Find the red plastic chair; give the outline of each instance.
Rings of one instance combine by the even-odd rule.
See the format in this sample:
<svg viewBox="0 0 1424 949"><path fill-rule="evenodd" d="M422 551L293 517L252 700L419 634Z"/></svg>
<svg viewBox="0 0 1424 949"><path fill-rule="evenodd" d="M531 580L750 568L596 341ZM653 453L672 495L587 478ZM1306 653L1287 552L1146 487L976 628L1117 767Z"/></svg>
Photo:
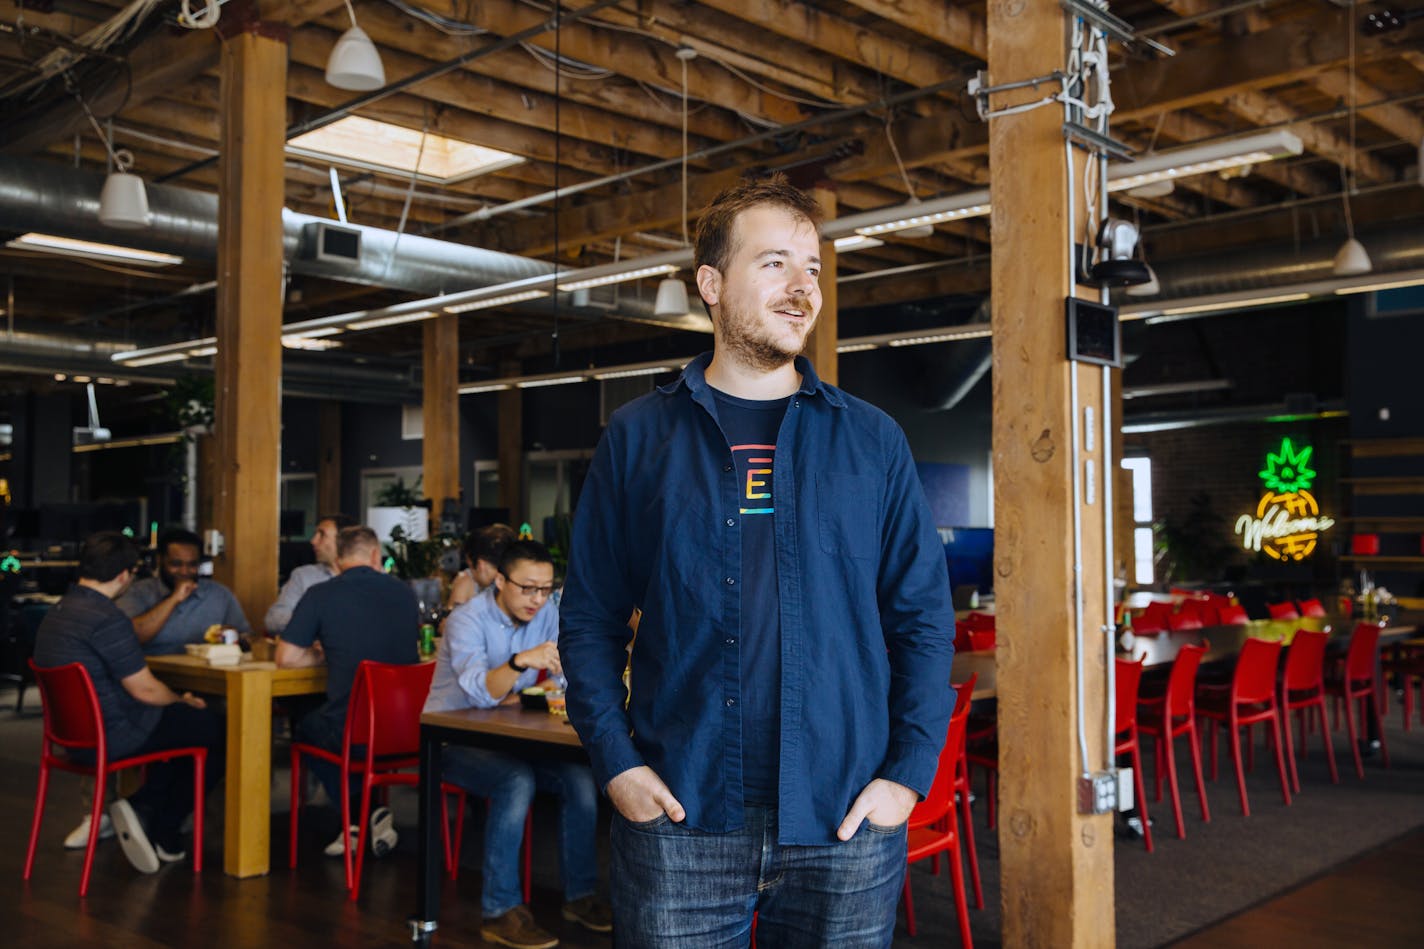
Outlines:
<svg viewBox="0 0 1424 949"><path fill-rule="evenodd" d="M1306 709L1317 709L1332 783L1340 783L1325 709L1324 664L1326 643L1329 637L1327 633L1297 630L1287 653L1281 688L1281 706L1285 719L1284 730L1293 790L1298 793L1300 786L1289 720L1291 712L1296 712L1300 734L1301 754L1305 752L1306 736Z"/></svg>
<svg viewBox="0 0 1424 949"><path fill-rule="evenodd" d="M1138 696L1143 667L1143 661L1131 662L1118 658L1115 667L1115 732L1114 755L1126 754L1130 756L1137 798L1137 809L1141 822L1146 850L1150 853L1154 851L1146 803L1140 751L1138 719Z"/></svg>
<svg viewBox="0 0 1424 949"><path fill-rule="evenodd" d="M1146 608L1133 618L1133 629L1136 634L1147 634L1164 632L1169 629L1170 618L1173 614L1173 607L1171 603L1160 601L1151 601Z"/></svg>
<svg viewBox="0 0 1424 949"><path fill-rule="evenodd" d="M1268 603L1267 607L1269 618L1273 620L1299 620L1301 616L1293 602L1287 601L1279 603Z"/></svg>
<svg viewBox="0 0 1424 949"><path fill-rule="evenodd" d="M1337 716L1339 704L1343 703L1347 732L1358 778L1364 778L1364 773L1359 744L1359 736L1353 713L1354 703L1358 701L1362 727L1368 710L1367 701L1377 701L1376 688L1376 663L1380 626L1371 622L1361 622L1355 627L1348 650L1342 677L1326 683L1326 692L1337 699ZM1383 728L1380 728L1380 737L1382 756L1385 766L1389 766L1388 751Z"/></svg>
<svg viewBox="0 0 1424 949"><path fill-rule="evenodd" d="M969 635L970 629L967 623L958 620L955 625L954 649L957 655L959 653L972 651L972 647Z"/></svg>
<svg viewBox="0 0 1424 949"><path fill-rule="evenodd" d="M194 761L193 864L195 874L202 871L204 792L204 777L207 749L202 747L175 748L113 760L109 759L101 709L90 676L82 664L77 663L51 668L38 667L31 658L29 664L39 687L43 702L43 735L38 792L22 879L30 880L35 857L51 768L91 776L95 782L89 834L84 860L79 893L86 897L103 814L106 786L109 775L121 770L190 756ZM77 764L64 755L56 753L56 747L69 750L92 750L96 759L92 765Z"/></svg>
<svg viewBox="0 0 1424 949"><path fill-rule="evenodd" d="M434 663L407 665L378 663L367 659L358 666L349 702L342 751L338 754L308 743L294 742L291 747L291 818L289 852L290 867L297 867L298 824L303 783L301 771L303 756L316 757L341 767L341 827L359 826L354 866L350 835L343 832L346 882L352 901L358 900L374 788L398 785L418 785L419 720L434 672ZM352 821L349 781L354 774L363 778L359 821Z"/></svg>
<svg viewBox="0 0 1424 949"><path fill-rule="evenodd" d="M1297 602L1298 611L1301 617L1323 618L1327 615L1326 611L1322 603L1319 599L1308 599Z"/></svg>
<svg viewBox="0 0 1424 949"><path fill-rule="evenodd" d="M970 701L977 675L956 688L958 695L934 779L925 799L916 804L908 820L907 865L943 853L947 855L962 945L968 949L972 944L959 843L959 834L954 797L956 772L963 753ZM908 933L912 936L917 934L908 866L903 888Z"/></svg>
<svg viewBox="0 0 1424 949"><path fill-rule="evenodd" d="M977 612L971 612L965 617L964 622L968 628L977 630L994 629L996 625L996 614L990 614L975 611Z"/></svg>
<svg viewBox="0 0 1424 949"><path fill-rule="evenodd" d="M1185 832L1173 740L1180 737L1187 738L1203 822L1211 822L1205 789L1195 711L1195 689L1197 672L1207 645L1183 645L1174 661L1164 692L1159 695L1139 696L1139 733L1154 737L1154 800L1160 801L1164 763L1167 771L1178 839L1185 839Z"/></svg>
<svg viewBox="0 0 1424 949"><path fill-rule="evenodd" d="M1228 604L1223 606L1218 606L1217 611L1218 625L1246 625L1251 621L1244 607L1237 604Z"/></svg>
<svg viewBox="0 0 1424 949"><path fill-rule="evenodd" d="M1231 749L1243 815L1250 815L1245 783L1239 730L1246 727L1248 744L1250 740L1249 726L1259 722L1270 724L1284 804L1290 805L1290 784L1285 763L1281 732L1281 711L1276 694L1276 676L1281 648L1281 642L1248 637L1242 648L1229 687L1203 685L1198 688L1197 709L1199 715L1228 728L1231 738ZM1212 778L1217 778L1217 729L1214 723L1211 730Z"/></svg>
<svg viewBox="0 0 1424 949"><path fill-rule="evenodd" d="M987 651L995 649L996 641L996 632L994 628L977 629L971 628L967 632L971 651Z"/></svg>
<svg viewBox="0 0 1424 949"><path fill-rule="evenodd" d="M1197 622L1197 626L1185 628L1197 628L1218 625L1217 607L1209 600L1205 598L1195 598L1183 602L1177 615L1181 617L1193 617Z"/></svg>
<svg viewBox="0 0 1424 949"><path fill-rule="evenodd" d="M1202 629L1205 625L1200 614L1196 608L1185 609L1181 611L1170 615L1168 619L1168 627L1171 632Z"/></svg>

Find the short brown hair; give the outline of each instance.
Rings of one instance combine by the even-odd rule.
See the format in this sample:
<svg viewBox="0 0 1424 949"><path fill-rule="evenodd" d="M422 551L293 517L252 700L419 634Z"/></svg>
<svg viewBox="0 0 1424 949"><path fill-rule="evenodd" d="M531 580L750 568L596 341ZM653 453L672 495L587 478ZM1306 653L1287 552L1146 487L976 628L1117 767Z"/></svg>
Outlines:
<svg viewBox="0 0 1424 949"><path fill-rule="evenodd" d="M738 215L752 207L769 206L782 209L811 224L819 231L822 219L821 207L809 194L790 184L784 174L775 173L767 177L741 182L718 195L698 221L694 243L695 255L694 269L706 265L724 273L735 249L732 242L733 228Z"/></svg>
<svg viewBox="0 0 1424 949"><path fill-rule="evenodd" d="M371 551L380 551L381 544L376 532L364 524L342 528L337 535L337 560L347 560L362 556L368 556Z"/></svg>

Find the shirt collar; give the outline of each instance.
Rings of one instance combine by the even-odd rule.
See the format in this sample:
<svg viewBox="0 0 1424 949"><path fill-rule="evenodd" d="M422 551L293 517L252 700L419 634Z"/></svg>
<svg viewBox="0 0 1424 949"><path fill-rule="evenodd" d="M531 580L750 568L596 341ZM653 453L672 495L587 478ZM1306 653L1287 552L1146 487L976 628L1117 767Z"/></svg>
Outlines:
<svg viewBox="0 0 1424 949"><path fill-rule="evenodd" d="M659 392L666 395L674 394L680 387L685 386L695 399L710 397L709 387L705 379L705 372L713 357L713 352L705 352L692 360L685 366L681 375L673 382L659 388ZM824 397L829 405L843 409L846 405L843 394L836 388L822 382L816 373L809 359L799 355L794 360L795 369L801 374L802 383L796 394L809 396L818 394Z"/></svg>

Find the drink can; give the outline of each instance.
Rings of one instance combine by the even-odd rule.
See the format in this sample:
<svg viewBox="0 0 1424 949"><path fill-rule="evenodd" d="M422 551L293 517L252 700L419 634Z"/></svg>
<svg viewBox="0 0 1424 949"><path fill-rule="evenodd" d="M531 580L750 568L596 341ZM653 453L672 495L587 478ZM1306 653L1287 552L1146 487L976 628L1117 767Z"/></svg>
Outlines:
<svg viewBox="0 0 1424 949"><path fill-rule="evenodd" d="M427 657L433 655L435 651L435 627L431 624L422 624L420 631L419 650L422 655Z"/></svg>

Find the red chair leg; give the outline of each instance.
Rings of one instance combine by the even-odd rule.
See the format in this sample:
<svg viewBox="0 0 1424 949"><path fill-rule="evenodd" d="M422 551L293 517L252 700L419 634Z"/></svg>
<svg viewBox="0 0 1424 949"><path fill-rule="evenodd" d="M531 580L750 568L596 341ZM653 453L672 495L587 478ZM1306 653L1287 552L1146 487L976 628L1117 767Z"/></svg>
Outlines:
<svg viewBox="0 0 1424 949"><path fill-rule="evenodd" d="M1387 770L1390 766L1390 761L1387 742L1386 731L1384 726L1385 714L1376 707L1376 720L1379 725L1378 729L1382 763ZM1378 681L1374 693L1378 706L1378 699L1380 695L1387 692Z"/></svg>
<svg viewBox="0 0 1424 949"><path fill-rule="evenodd" d="M291 799L289 845L289 868L296 869L298 859L298 835L302 785L301 754L294 746L291 751L291 786L290 795Z"/></svg>
<svg viewBox="0 0 1424 949"><path fill-rule="evenodd" d="M1244 777L1243 759L1241 747L1240 736L1235 725L1231 723L1228 727L1231 749L1231 753L1237 781L1239 799L1242 810L1243 816L1250 816L1247 794Z"/></svg>
<svg viewBox="0 0 1424 949"><path fill-rule="evenodd" d="M1321 731L1325 748L1325 752L1332 783L1339 784L1339 775L1333 751L1331 732L1327 725L1327 715L1323 699L1316 707L1318 711Z"/></svg>
<svg viewBox="0 0 1424 949"><path fill-rule="evenodd" d="M1347 735L1352 753L1357 774L1360 779L1364 779L1364 773L1354 719L1353 703L1347 695L1343 702ZM1337 705L1337 714L1340 709ZM1348 682L1345 688L1348 689Z"/></svg>
<svg viewBox="0 0 1424 949"><path fill-rule="evenodd" d="M947 859L949 863L951 872L951 881L954 891L954 897L960 932L962 945L966 949L972 949L972 937L970 931L964 884L963 873L960 851L956 840L954 845L947 853Z"/></svg>
<svg viewBox="0 0 1424 949"><path fill-rule="evenodd" d="M1189 747L1193 764L1196 787L1199 798L1202 822L1210 822L1209 807L1205 789L1199 742L1195 723L1193 723L1190 730L1185 733L1189 741Z"/></svg>
<svg viewBox="0 0 1424 949"><path fill-rule="evenodd" d="M1270 721L1271 730L1270 734L1273 738L1274 752L1280 779L1284 805L1291 806L1291 778L1287 771L1284 755L1284 750L1280 732L1282 724L1280 720L1279 709Z"/></svg>
<svg viewBox="0 0 1424 949"><path fill-rule="evenodd" d="M194 755L194 807L193 822L194 874L201 873L202 869L205 797L205 784L206 752Z"/></svg>
<svg viewBox="0 0 1424 949"><path fill-rule="evenodd" d="M1185 829L1180 797L1179 780L1176 768L1175 753L1170 734L1171 724L1169 717L1163 736L1156 741L1156 752L1160 761L1164 759L1168 774L1169 790L1174 817L1177 837L1185 840ZM1160 801L1160 792L1156 799ZM1160 787L1160 775L1158 781Z"/></svg>
<svg viewBox="0 0 1424 949"><path fill-rule="evenodd" d="M32 872L47 793L49 778L49 768L47 763L42 762L39 775L39 780L30 838L23 873L23 880L29 880ZM94 801L102 807L102 797L96 797Z"/></svg>
<svg viewBox="0 0 1424 949"><path fill-rule="evenodd" d="M363 771L362 795L358 826L357 852L354 856L354 873L350 887L350 898L353 902L358 900L364 863L364 856L368 848L369 820L375 788L373 784L374 773L369 767ZM350 859L350 834L345 833L348 859ZM348 790L347 788L349 809L349 787Z"/></svg>
<svg viewBox="0 0 1424 949"><path fill-rule="evenodd" d="M961 832L966 842L968 851L971 880L974 890L976 908L982 910L984 906L984 901L972 820L967 792L961 792L958 818L960 822Z"/></svg>
<svg viewBox="0 0 1424 949"><path fill-rule="evenodd" d="M1140 750L1140 744L1134 735L1131 753L1137 797L1137 810L1142 825L1145 847L1148 853L1153 853L1154 847L1151 836L1150 822L1145 795L1145 784L1142 774Z"/></svg>
<svg viewBox="0 0 1424 949"><path fill-rule="evenodd" d="M1285 743L1285 756L1288 763L1291 788L1295 793L1299 793L1300 787L1295 757L1295 752L1289 720L1287 720L1283 727ZM1302 732L1301 743L1303 748L1305 739Z"/></svg>

